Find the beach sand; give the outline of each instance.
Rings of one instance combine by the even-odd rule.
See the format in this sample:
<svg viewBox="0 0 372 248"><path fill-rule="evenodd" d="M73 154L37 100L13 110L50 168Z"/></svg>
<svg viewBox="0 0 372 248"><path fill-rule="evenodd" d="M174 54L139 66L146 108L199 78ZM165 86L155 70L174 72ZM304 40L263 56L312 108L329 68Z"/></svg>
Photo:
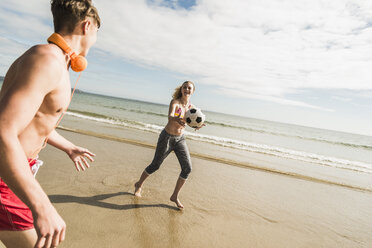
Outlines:
<svg viewBox="0 0 372 248"><path fill-rule="evenodd" d="M84 172L77 172L66 154L50 146L44 149L39 156L45 162L36 177L67 224L66 240L58 247L87 247L91 248L142 247L255 247L259 248L324 247L331 248L372 247L372 193L253 169L244 168L192 156L193 170L180 195L180 199L185 206L183 211L178 210L169 199L180 171L178 161L173 153L167 158L160 169L145 182L142 193L143 197L139 199L133 196L134 184L144 169L152 160L157 137L152 138L149 146L143 146L59 130L62 135L76 144L88 148L97 155L90 169Z"/></svg>

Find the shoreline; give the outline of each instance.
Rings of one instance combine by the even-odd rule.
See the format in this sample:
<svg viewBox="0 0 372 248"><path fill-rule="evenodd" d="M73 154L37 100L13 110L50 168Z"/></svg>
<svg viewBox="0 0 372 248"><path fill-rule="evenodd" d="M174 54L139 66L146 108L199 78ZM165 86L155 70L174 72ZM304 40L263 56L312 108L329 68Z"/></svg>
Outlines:
<svg viewBox="0 0 372 248"><path fill-rule="evenodd" d="M319 178L304 175L297 173L280 171L273 168L266 167L249 163L227 159L210 155L193 152L191 150L190 155L193 157L224 164L255 170L286 176L309 181L331 185L342 187L363 192L372 193L372 188L365 188L349 184L342 183ZM156 145L151 144L141 141L113 136L84 130L75 129L64 127L58 127L58 129L71 132L82 134L114 141L123 142L128 144L135 145L143 147L156 149Z"/></svg>

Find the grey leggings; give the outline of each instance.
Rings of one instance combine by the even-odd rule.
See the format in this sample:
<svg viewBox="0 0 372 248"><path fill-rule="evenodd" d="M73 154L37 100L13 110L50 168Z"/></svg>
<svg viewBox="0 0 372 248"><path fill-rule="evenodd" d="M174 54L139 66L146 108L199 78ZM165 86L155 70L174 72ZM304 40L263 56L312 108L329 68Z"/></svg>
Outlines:
<svg viewBox="0 0 372 248"><path fill-rule="evenodd" d="M190 155L188 149L184 135L178 136L168 134L164 129L160 134L157 145L155 154L152 163L144 170L149 174L151 174L157 170L158 170L164 159L168 156L170 152L174 151L177 157L181 167L180 178L187 179L191 171L192 167Z"/></svg>

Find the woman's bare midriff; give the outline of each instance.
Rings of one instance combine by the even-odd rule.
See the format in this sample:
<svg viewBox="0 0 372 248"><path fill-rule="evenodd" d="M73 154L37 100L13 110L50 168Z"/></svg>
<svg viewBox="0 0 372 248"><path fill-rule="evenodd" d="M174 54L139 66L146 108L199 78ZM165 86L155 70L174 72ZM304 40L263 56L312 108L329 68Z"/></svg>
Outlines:
<svg viewBox="0 0 372 248"><path fill-rule="evenodd" d="M165 127L165 131L169 134L179 136L183 134L185 127L181 125L175 121L168 121L167 125Z"/></svg>

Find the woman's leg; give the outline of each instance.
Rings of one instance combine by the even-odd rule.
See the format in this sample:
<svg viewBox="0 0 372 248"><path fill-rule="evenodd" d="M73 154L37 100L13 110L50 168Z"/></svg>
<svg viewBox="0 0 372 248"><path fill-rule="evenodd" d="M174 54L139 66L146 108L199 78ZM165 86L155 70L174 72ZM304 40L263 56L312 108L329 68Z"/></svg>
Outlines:
<svg viewBox="0 0 372 248"><path fill-rule="evenodd" d="M184 184L185 184L186 180L181 177L179 177L176 183L176 185L173 193L171 197L170 198L171 201L175 202L178 208L183 209L184 207L180 201L178 197L180 191Z"/></svg>
<svg viewBox="0 0 372 248"><path fill-rule="evenodd" d="M171 140L172 137L163 130L159 136L159 137L155 153L153 160L150 165L146 167L144 171L143 171L139 180L135 184L135 193L134 191L135 196L140 197L141 197L141 189L144 182L147 178L150 175L160 168L160 166L164 160L169 154L172 151Z"/></svg>
<svg viewBox="0 0 372 248"><path fill-rule="evenodd" d="M182 135L182 138L176 144L174 148L175 153L177 157L181 167L181 172L176 184L174 191L170 199L172 201L176 203L178 207L182 209L184 207L180 201L178 197L179 193L181 189L185 183L188 177L191 172L192 167L190 154L187 146L185 138Z"/></svg>
<svg viewBox="0 0 372 248"><path fill-rule="evenodd" d="M138 182L135 183L135 190L134 195L138 197L139 197L143 196L141 195L141 191L142 189L141 188L143 184L143 183L145 180L150 174L147 173L145 169L142 173L142 174Z"/></svg>

